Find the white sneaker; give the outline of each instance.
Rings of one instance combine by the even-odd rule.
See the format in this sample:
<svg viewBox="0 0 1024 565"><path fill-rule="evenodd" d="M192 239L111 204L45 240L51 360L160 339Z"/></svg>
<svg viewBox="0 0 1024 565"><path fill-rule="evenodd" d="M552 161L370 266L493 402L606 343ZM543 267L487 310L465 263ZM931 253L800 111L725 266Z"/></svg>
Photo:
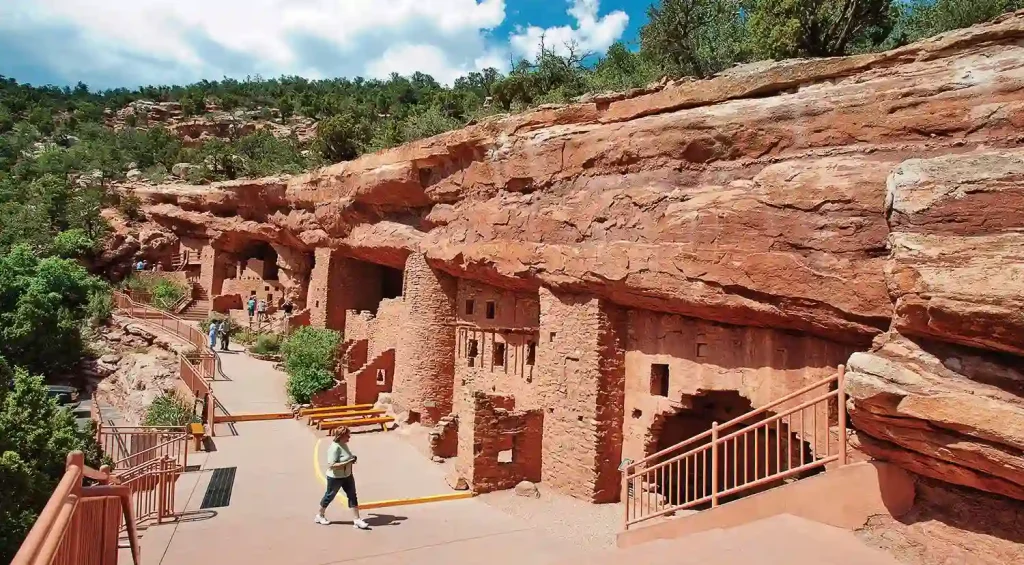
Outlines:
<svg viewBox="0 0 1024 565"><path fill-rule="evenodd" d="M330 525L331 521L325 518L325 517L318 514L314 517L314 522L321 525Z"/></svg>
<svg viewBox="0 0 1024 565"><path fill-rule="evenodd" d="M361 519L358 519L353 522L354 528L362 530L368 530L369 526L365 521Z"/></svg>

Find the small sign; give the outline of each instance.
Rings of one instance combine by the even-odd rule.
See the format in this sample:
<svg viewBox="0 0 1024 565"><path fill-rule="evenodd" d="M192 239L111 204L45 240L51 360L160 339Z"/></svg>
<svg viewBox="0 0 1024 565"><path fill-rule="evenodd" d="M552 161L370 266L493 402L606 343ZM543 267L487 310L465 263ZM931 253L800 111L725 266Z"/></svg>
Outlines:
<svg viewBox="0 0 1024 565"><path fill-rule="evenodd" d="M436 402L431 400L428 400L423 402L424 407L429 408L435 408L436 406Z"/></svg>

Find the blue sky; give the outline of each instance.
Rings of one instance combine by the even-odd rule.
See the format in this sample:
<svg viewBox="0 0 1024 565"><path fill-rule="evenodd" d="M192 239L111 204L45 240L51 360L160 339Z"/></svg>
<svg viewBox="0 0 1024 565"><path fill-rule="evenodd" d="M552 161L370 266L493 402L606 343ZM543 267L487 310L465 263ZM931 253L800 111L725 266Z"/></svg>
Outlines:
<svg viewBox="0 0 1024 565"><path fill-rule="evenodd" d="M491 66L506 69L510 58L534 56L541 34L556 50L572 40L584 50L601 54L614 40L634 41L651 0L1 0L0 5L0 74L34 84L72 85L81 80L93 88L133 87L145 84L177 84L228 77L298 75L314 78L341 76L385 77L392 72L407 74L420 70L446 83L467 72Z"/></svg>

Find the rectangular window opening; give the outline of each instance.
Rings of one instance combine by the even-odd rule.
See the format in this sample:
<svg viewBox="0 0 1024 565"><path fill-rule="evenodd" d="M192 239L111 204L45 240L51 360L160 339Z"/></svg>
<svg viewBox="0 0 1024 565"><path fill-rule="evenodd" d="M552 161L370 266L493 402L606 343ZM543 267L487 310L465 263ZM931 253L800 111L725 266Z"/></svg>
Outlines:
<svg viewBox="0 0 1024 565"><path fill-rule="evenodd" d="M498 452L497 461L500 464L509 464L513 462L514 455L512 449L508 449L506 450L502 450Z"/></svg>
<svg viewBox="0 0 1024 565"><path fill-rule="evenodd" d="M475 305L474 300L466 300L465 305L465 315L474 315Z"/></svg>
<svg viewBox="0 0 1024 565"><path fill-rule="evenodd" d="M696 343L696 356L699 358L703 358L707 356L708 344L704 343Z"/></svg>
<svg viewBox="0 0 1024 565"><path fill-rule="evenodd" d="M486 319L495 319L496 310L495 303L492 301L486 301Z"/></svg>
<svg viewBox="0 0 1024 565"><path fill-rule="evenodd" d="M527 342L527 354L526 365L534 365L536 358L536 344L532 341Z"/></svg>
<svg viewBox="0 0 1024 565"><path fill-rule="evenodd" d="M505 362L506 347L504 343L498 342L494 343L493 356L493 366L504 366Z"/></svg>
<svg viewBox="0 0 1024 565"><path fill-rule="evenodd" d="M478 356L478 340L474 339L470 339L468 343L468 357L473 358Z"/></svg>
<svg viewBox="0 0 1024 565"><path fill-rule="evenodd" d="M656 396L668 397L669 393L669 365L665 364L651 364L650 394Z"/></svg>
<svg viewBox="0 0 1024 565"><path fill-rule="evenodd" d="M549 335L549 342L554 342L556 336L556 332L550 332Z"/></svg>

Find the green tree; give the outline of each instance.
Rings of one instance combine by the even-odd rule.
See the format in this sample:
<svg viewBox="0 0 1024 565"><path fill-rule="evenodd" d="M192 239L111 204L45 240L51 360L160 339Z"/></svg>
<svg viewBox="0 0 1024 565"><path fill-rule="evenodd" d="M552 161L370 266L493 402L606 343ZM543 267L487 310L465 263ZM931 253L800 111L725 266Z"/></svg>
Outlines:
<svg viewBox="0 0 1024 565"><path fill-rule="evenodd" d="M97 468L101 463L101 455L92 430L79 429L71 412L58 406L48 394L42 378L30 375L23 369L11 370L0 357L0 414L0 483L3 487L3 502L0 506L0 563L10 561L64 473L66 459L69 452L79 449L85 453L87 463Z"/></svg>
<svg viewBox="0 0 1024 565"><path fill-rule="evenodd" d="M0 355L33 373L51 375L66 371L75 365L84 353L80 326L89 318L88 306L93 293L106 291L107 287L100 279L90 275L76 261L52 257L40 259L28 245L20 244L0 257Z"/></svg>
<svg viewBox="0 0 1024 565"><path fill-rule="evenodd" d="M317 142L319 151L324 159L329 162L335 162L351 160L359 155L365 143L370 138L370 129L367 122L349 112L326 119L318 124Z"/></svg>
<svg viewBox="0 0 1024 565"><path fill-rule="evenodd" d="M897 27L900 34L894 43L900 44L912 42L926 37L992 20L1002 14L1024 8L1024 0L910 0L901 6L901 18Z"/></svg>
<svg viewBox="0 0 1024 565"><path fill-rule="evenodd" d="M304 326L289 336L281 346L285 369L289 376L286 385L288 394L293 401L301 404L308 403L312 395L329 388L334 384L335 365L338 346L341 341L341 334L332 330Z"/></svg>
<svg viewBox="0 0 1024 565"><path fill-rule="evenodd" d="M744 38L745 22L741 12L745 4L736 0L663 0L657 5L652 5L648 10L649 22L640 29L641 50L669 74L705 77L725 69L748 58Z"/></svg>
<svg viewBox="0 0 1024 565"><path fill-rule="evenodd" d="M848 54L852 46L870 32L881 41L892 29L894 13L892 0L752 0L748 28L750 50L757 59L780 59L796 57L828 57Z"/></svg>

